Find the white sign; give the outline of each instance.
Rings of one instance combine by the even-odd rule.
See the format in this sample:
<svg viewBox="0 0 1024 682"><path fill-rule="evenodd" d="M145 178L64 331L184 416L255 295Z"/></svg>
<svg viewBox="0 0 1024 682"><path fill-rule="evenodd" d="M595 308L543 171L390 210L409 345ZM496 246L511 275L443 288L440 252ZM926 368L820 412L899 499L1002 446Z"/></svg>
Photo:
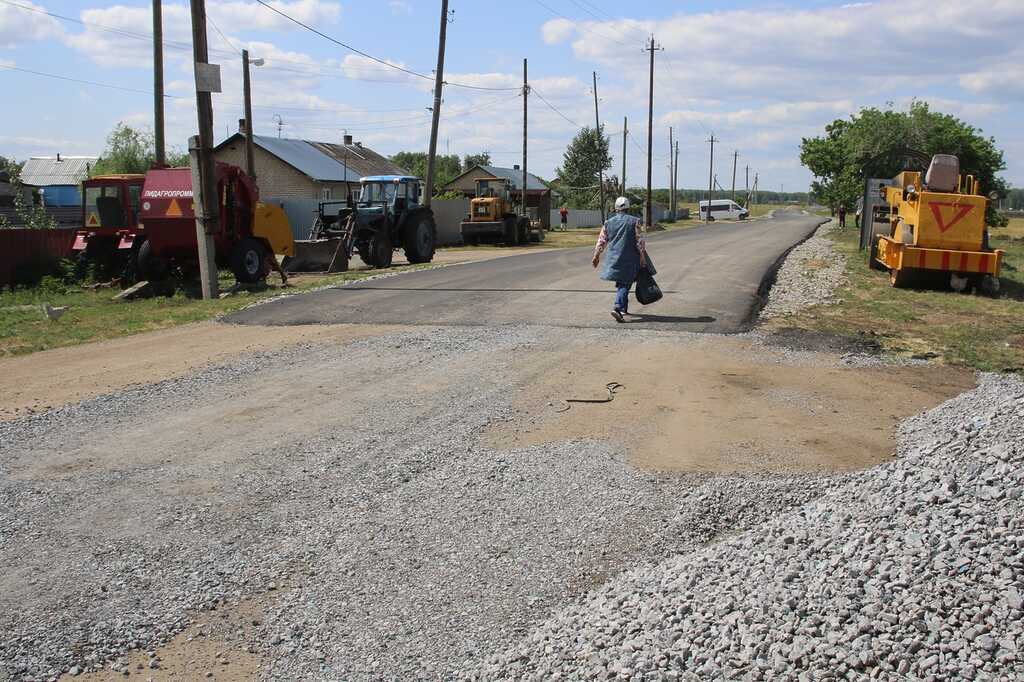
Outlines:
<svg viewBox="0 0 1024 682"><path fill-rule="evenodd" d="M195 65L195 75L196 89L198 92L221 93L221 82L220 65L196 62Z"/></svg>

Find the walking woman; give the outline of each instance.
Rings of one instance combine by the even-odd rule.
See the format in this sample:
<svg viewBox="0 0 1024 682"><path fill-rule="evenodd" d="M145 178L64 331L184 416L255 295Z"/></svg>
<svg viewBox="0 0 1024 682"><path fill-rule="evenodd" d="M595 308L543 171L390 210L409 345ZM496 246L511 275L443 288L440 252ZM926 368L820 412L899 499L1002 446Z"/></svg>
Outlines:
<svg viewBox="0 0 1024 682"><path fill-rule="evenodd" d="M631 285L636 281L638 273L646 264L646 249L639 219L625 212L629 209L629 200L625 197L618 197L615 202L615 213L608 218L599 235L592 261L593 268L597 268L602 254L607 250L604 266L600 275L601 279L615 283L617 291L611 315L620 324L628 313L628 296Z"/></svg>

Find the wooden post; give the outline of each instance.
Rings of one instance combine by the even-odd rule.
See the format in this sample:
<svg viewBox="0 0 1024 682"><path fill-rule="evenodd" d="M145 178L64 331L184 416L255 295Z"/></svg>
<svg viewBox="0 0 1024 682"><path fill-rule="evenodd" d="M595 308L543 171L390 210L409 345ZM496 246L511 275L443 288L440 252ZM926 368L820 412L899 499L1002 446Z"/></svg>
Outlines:
<svg viewBox="0 0 1024 682"><path fill-rule="evenodd" d="M734 161L733 166L732 179L731 200L735 202L736 173L738 154L738 150L734 150Z"/></svg>
<svg viewBox="0 0 1024 682"><path fill-rule="evenodd" d="M713 164L714 160L713 153L715 139L713 133L710 140L709 175L709 187L707 208L705 221L710 223L711 217L711 204L713 196L714 182Z"/></svg>
<svg viewBox="0 0 1024 682"><path fill-rule="evenodd" d="M435 81L431 128L427 165L427 177L425 181L425 195L423 199L423 205L429 207L434 189L434 177L435 171L437 139L442 96L446 35L446 30L448 22L448 0L441 0L441 10L437 66L435 72Z"/></svg>
<svg viewBox="0 0 1024 682"><path fill-rule="evenodd" d="M649 105L648 128L647 171L646 199L645 220L647 226L652 226L652 168L653 146L653 124L654 84L654 52L660 48L656 46L653 34L648 47L644 49L650 53L649 81Z"/></svg>
<svg viewBox="0 0 1024 682"><path fill-rule="evenodd" d="M213 140L212 90L208 89L208 51L206 25L205 0L191 0L191 10L198 125L199 135L190 137L189 148L192 171L193 199L195 210L199 265L203 298L210 299L219 297L218 274L215 259L214 235L219 227L219 203L217 199L215 168L212 152Z"/></svg>
<svg viewBox="0 0 1024 682"><path fill-rule="evenodd" d="M243 68L243 86L245 129L245 150L246 172L255 182L256 176L254 162L253 133L253 125L251 101L250 70L250 63L248 50L242 50Z"/></svg>
<svg viewBox="0 0 1024 682"><path fill-rule="evenodd" d="M626 196L626 155L627 147L628 125L628 117L624 117L622 148L622 173L621 178L622 196Z"/></svg>
<svg viewBox="0 0 1024 682"><path fill-rule="evenodd" d="M162 0L152 0L154 91L154 127L155 163L157 167L164 167L166 163L164 119L164 98L162 32Z"/></svg>
<svg viewBox="0 0 1024 682"><path fill-rule="evenodd" d="M595 139L597 144L598 160L599 166L598 170L599 190L601 220L603 225L606 219L605 194L603 180L603 158L601 153L602 145L602 136L599 116L596 71L593 71L593 84L595 115Z"/></svg>
<svg viewBox="0 0 1024 682"><path fill-rule="evenodd" d="M522 208L522 213L524 217L528 217L527 202L527 177L527 163L528 107L528 97L529 89L527 75L527 59L523 58L523 143L522 166L522 186L521 190Z"/></svg>
<svg viewBox="0 0 1024 682"><path fill-rule="evenodd" d="M674 163L673 152L674 148L673 133L673 129L670 125L669 132L669 205L671 220L675 220L676 211L675 188L673 183L674 173Z"/></svg>

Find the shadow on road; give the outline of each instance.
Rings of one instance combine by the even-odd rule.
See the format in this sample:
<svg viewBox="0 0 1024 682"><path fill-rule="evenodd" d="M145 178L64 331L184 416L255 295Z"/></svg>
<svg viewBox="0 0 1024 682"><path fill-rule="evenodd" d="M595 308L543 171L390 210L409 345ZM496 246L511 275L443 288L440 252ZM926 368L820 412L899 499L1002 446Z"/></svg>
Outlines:
<svg viewBox="0 0 1024 682"><path fill-rule="evenodd" d="M630 314L627 319L627 323L641 323L645 322L664 323L710 323L716 321L716 317L706 316L693 317L673 316L634 314Z"/></svg>
<svg viewBox="0 0 1024 682"><path fill-rule="evenodd" d="M420 292L491 293L582 293L608 295L614 296L616 290L610 289L589 290L575 289L543 289L539 288L533 289L527 288L523 289L517 288L450 288L428 287L397 287L375 286L351 286L336 287L333 291L397 291ZM669 290L662 290L664 294L676 294L680 292Z"/></svg>

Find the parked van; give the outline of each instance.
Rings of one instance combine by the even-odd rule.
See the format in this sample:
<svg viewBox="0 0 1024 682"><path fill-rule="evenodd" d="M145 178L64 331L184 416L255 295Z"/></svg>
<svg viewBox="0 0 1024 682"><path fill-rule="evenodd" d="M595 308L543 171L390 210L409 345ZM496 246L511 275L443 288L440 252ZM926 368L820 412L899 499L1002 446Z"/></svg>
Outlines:
<svg viewBox="0 0 1024 682"><path fill-rule="evenodd" d="M749 211L731 200L711 200L711 220L734 219L744 220L749 216ZM707 217L708 201L699 201L699 218L704 221Z"/></svg>

